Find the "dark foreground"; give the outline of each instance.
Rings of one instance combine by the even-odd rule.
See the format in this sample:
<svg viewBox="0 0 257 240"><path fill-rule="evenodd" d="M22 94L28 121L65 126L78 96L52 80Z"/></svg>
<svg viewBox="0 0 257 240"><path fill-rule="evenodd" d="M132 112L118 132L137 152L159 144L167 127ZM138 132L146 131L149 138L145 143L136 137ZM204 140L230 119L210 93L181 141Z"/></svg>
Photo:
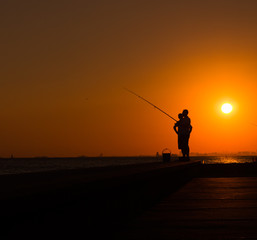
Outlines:
<svg viewBox="0 0 257 240"><path fill-rule="evenodd" d="M58 239L66 237L73 239L101 239L106 238L115 239L257 239L257 187L257 164L203 165L198 161L193 162L181 162L146 164L131 166L58 171L39 173L0 176L1 228L0 235L2 239L16 239L22 237L33 239Z"/></svg>
<svg viewBox="0 0 257 240"><path fill-rule="evenodd" d="M195 178L175 193L164 199L158 204L146 212L132 223L120 234L119 239L168 239L211 239L215 240L220 239L257 239L257 177L235 177L233 178Z"/></svg>
<svg viewBox="0 0 257 240"><path fill-rule="evenodd" d="M53 171L38 173L7 175L0 176L0 195L1 225L0 237L7 239L16 239L22 237L33 239L58 239L66 237L73 239L101 239L110 235L111 237L131 220L158 202L164 197L175 191L186 182L190 180L193 173L197 169L201 162L174 162L172 163L157 163L115 167L110 167L91 169L67 170Z"/></svg>

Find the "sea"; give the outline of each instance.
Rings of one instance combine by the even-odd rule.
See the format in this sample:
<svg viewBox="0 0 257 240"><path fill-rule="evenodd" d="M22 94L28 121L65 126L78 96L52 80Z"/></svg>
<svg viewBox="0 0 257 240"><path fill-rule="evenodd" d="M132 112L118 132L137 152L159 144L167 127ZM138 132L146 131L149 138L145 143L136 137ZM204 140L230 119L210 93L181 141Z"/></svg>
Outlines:
<svg viewBox="0 0 257 240"><path fill-rule="evenodd" d="M129 157L80 157L58 158L39 157L35 158L0 158L0 175L11 174L17 174L37 172L52 171L58 170L73 169L97 168L102 167L110 167L132 165L141 164L145 164L163 162L162 156L131 156ZM249 163L257 161L257 156L232 156L230 155L226 156L194 156L189 158L192 160L200 160L204 164L214 164ZM179 156L171 156L171 162L179 161Z"/></svg>

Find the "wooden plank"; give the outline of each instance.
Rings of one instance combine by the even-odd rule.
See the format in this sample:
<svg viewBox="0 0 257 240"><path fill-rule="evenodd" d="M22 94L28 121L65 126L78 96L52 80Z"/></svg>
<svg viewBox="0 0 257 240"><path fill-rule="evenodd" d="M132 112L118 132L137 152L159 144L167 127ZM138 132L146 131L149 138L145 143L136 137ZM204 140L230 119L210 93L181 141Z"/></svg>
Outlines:
<svg viewBox="0 0 257 240"><path fill-rule="evenodd" d="M213 239L257 239L257 177L249 178L195 178L178 191L168 197L137 219L117 235L119 239Z"/></svg>
<svg viewBox="0 0 257 240"><path fill-rule="evenodd" d="M221 208L238 208L253 207L253 208L257 207L257 201L255 200L248 199L244 200L238 199L240 200L230 199L198 199L197 201L193 201L186 199L187 200L184 199L179 201L175 200L171 200L166 199L157 205L154 209L164 208L165 210L174 209L178 210L181 209L205 209L214 208L212 209Z"/></svg>

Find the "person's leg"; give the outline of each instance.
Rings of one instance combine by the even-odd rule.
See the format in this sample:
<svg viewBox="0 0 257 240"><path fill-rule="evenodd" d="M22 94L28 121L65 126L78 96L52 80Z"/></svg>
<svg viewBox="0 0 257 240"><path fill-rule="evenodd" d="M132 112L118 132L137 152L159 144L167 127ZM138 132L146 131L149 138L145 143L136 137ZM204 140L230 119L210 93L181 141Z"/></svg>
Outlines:
<svg viewBox="0 0 257 240"><path fill-rule="evenodd" d="M186 152L184 148L182 148L182 153L184 159L186 155Z"/></svg>
<svg viewBox="0 0 257 240"><path fill-rule="evenodd" d="M189 160L189 149L190 151L189 146L189 135L186 140L186 154L185 154L188 160Z"/></svg>
<svg viewBox="0 0 257 240"><path fill-rule="evenodd" d="M182 140L183 140L180 134L178 134L178 149L182 150L182 143L183 145Z"/></svg>
<svg viewBox="0 0 257 240"><path fill-rule="evenodd" d="M182 135L181 138L181 148L183 156L183 160L186 160L186 157L188 153L188 139L186 135Z"/></svg>
<svg viewBox="0 0 257 240"><path fill-rule="evenodd" d="M181 149L182 155L183 155L182 159L184 162L186 158L186 154L187 152L185 147L184 145Z"/></svg>
<svg viewBox="0 0 257 240"><path fill-rule="evenodd" d="M185 155L188 161L189 159L189 147L187 147L186 154Z"/></svg>

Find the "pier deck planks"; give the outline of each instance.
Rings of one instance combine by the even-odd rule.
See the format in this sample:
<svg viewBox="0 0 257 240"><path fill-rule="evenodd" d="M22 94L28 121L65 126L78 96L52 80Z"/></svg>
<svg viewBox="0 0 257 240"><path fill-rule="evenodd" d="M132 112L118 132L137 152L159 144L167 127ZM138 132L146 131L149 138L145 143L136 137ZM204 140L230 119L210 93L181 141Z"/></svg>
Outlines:
<svg viewBox="0 0 257 240"><path fill-rule="evenodd" d="M18 174L9 174L0 176L0 197L2 226L0 236L1 239L17 239L23 236L30 239L35 239L34 235L40 232L40 239L58 239L63 238L68 236L72 239L81 239L77 236L81 236L86 239L101 239L107 236L109 232L113 233L126 223L154 205L166 196L175 191L184 184L192 179L193 172L198 172L201 165L201 161L182 162L176 161L167 163L156 163L125 166L117 166L89 169L80 169L49 171Z"/></svg>
<svg viewBox="0 0 257 240"><path fill-rule="evenodd" d="M168 197L151 209L146 212L132 223L124 230L117 235L123 239L207 239L257 239L257 177L235 177L231 178L195 178L190 182L173 194Z"/></svg>

